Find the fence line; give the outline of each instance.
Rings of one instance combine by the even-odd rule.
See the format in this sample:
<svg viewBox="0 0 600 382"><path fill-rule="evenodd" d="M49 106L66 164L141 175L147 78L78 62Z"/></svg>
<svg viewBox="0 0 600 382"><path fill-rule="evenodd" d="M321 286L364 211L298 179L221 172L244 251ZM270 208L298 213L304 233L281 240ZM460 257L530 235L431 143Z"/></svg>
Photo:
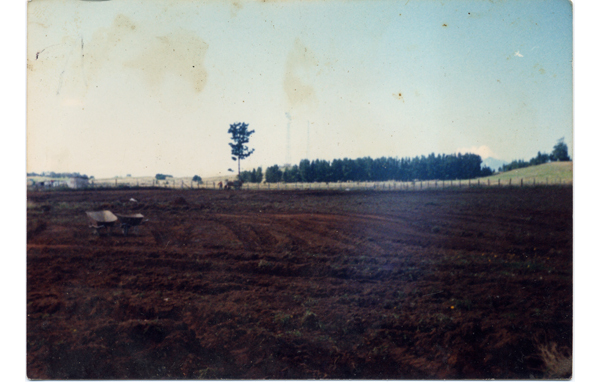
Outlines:
<svg viewBox="0 0 600 382"><path fill-rule="evenodd" d="M532 187L555 186L572 186L572 180L554 179L548 177L541 179L535 178L520 178L513 183L512 179L492 181L488 179L448 180L435 180L423 181L417 180L404 182L400 181L358 182L322 182L304 183L300 182L288 183L243 183L242 190L271 190L275 191L290 190L329 190L352 191L410 191L440 189L482 188L505 187ZM112 188L153 188L176 189L205 189L216 190L220 189L217 182L206 182L202 183L180 180L143 182L135 181L128 181L124 179L116 179L99 182L94 180L90 181L88 188L99 189ZM54 189L62 187L43 187L29 186L28 189Z"/></svg>

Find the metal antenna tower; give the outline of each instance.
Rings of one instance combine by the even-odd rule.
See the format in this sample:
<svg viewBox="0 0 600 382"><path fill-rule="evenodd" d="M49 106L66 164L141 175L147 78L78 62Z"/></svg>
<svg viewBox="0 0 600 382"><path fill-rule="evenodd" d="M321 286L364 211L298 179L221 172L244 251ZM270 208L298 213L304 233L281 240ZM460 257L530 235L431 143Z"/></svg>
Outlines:
<svg viewBox="0 0 600 382"><path fill-rule="evenodd" d="M291 165L291 116L289 112L286 112L286 116L288 120L287 127L286 148L286 153L285 164L287 165Z"/></svg>
<svg viewBox="0 0 600 382"><path fill-rule="evenodd" d="M310 123L311 122L307 121L307 140L306 155L306 159L309 159L309 153L310 135Z"/></svg>

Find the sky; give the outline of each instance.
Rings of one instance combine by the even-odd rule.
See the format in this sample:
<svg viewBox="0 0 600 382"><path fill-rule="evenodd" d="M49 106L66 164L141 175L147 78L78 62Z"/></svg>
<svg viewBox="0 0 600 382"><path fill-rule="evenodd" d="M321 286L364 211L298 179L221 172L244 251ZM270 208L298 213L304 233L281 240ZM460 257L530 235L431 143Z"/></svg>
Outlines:
<svg viewBox="0 0 600 382"><path fill-rule="evenodd" d="M471 0L440 1L428 0L391 1L369 0L330 1L180 0L121 0L101 1L33 0L28 3L27 40L27 172L78 172L100 178L119 176L152 176L158 173L180 176L215 176L237 167L231 158L228 130L230 123L245 122L255 131L248 146L256 151L242 163L242 170L288 163L296 164L301 160L391 156L396 157L467 152L509 161L534 157L538 151L547 152L563 137L573 157L572 6L567 0L495 1Z"/></svg>

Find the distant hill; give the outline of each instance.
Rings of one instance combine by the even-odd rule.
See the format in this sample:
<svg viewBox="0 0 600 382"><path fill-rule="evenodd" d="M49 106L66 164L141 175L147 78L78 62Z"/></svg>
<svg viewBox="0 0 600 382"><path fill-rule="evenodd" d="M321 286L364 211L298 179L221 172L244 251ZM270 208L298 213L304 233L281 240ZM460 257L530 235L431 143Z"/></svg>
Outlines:
<svg viewBox="0 0 600 382"><path fill-rule="evenodd" d="M485 165L495 171L499 171L497 170L502 167L504 164L508 164L508 162L506 161L490 157L483 159L482 164L481 163L482 169Z"/></svg>
<svg viewBox="0 0 600 382"><path fill-rule="evenodd" d="M492 182L497 182L498 178L503 183L508 182L509 179L512 179L512 184L518 184L522 178L525 183L531 184L535 178L536 183L544 183L548 181L551 183L565 182L570 183L573 181L573 164L572 160L567 162L552 162L539 165L522 168L496 174L482 179L488 179Z"/></svg>

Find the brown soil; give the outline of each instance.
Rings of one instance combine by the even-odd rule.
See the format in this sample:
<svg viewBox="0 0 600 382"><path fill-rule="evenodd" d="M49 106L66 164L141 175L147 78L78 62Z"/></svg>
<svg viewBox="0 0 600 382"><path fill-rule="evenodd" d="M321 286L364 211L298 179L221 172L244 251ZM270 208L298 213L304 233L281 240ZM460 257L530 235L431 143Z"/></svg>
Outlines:
<svg viewBox="0 0 600 382"><path fill-rule="evenodd" d="M381 192L158 190L35 192L28 193L27 306L27 377L36 379L317 378L411 378L515 378L544 377L545 368L539 346L553 345L569 353L572 342L572 188L542 187ZM116 228L110 236L96 236L87 225L85 211L103 209L118 213L141 213L150 220L127 238Z"/></svg>

